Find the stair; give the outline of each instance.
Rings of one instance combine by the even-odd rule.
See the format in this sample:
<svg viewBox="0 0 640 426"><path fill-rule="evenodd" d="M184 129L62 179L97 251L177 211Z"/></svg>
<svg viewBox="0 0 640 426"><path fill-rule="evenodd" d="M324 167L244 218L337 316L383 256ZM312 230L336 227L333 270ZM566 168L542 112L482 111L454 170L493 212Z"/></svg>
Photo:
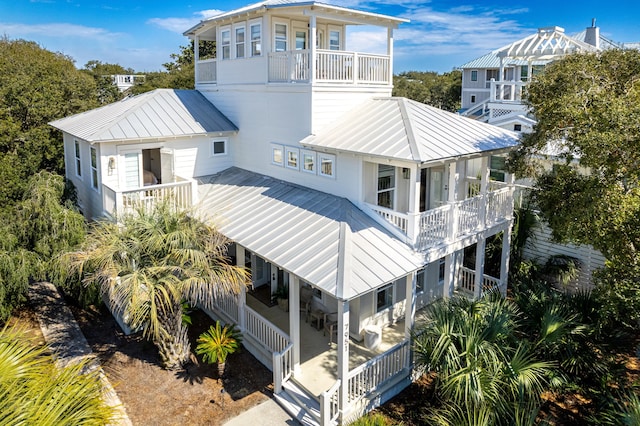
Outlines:
<svg viewBox="0 0 640 426"><path fill-rule="evenodd" d="M277 402L298 421L305 426L320 426L320 406L316 398L309 394L292 380L287 380L283 385L283 391L274 396Z"/></svg>

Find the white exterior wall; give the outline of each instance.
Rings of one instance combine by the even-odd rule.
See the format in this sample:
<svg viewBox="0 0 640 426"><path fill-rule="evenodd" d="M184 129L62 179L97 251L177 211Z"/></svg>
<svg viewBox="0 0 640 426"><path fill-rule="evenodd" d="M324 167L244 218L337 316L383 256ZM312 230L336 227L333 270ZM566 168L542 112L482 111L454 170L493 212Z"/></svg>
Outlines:
<svg viewBox="0 0 640 426"><path fill-rule="evenodd" d="M98 189L93 189L91 181L91 166L90 149L92 145L85 141L64 133L63 136L66 170L66 177L76 188L78 200L78 206L82 213L88 218L96 218L102 215L101 171L106 169L106 165L100 161L98 165ZM81 177L77 176L76 172L75 143L76 139L80 145ZM101 152L99 145L93 145L97 152L98 158L100 158Z"/></svg>

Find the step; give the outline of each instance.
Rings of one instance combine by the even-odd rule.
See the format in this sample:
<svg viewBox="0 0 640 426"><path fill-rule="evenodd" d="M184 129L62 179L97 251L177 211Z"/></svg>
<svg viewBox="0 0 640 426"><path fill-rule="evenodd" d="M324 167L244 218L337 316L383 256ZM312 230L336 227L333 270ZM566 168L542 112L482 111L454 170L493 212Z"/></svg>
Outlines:
<svg viewBox="0 0 640 426"><path fill-rule="evenodd" d="M283 384L283 391L275 396L276 401L297 420L304 426L320 426L320 407L318 401L295 383L290 380Z"/></svg>

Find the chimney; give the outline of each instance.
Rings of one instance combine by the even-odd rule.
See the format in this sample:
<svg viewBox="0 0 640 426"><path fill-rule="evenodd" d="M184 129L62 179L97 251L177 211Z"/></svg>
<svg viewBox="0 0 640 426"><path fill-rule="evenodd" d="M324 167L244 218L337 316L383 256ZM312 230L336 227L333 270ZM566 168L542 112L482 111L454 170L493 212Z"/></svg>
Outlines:
<svg viewBox="0 0 640 426"><path fill-rule="evenodd" d="M593 18L591 27L587 27L585 35L585 42L597 48L600 48L600 41L599 28L595 24L597 19Z"/></svg>

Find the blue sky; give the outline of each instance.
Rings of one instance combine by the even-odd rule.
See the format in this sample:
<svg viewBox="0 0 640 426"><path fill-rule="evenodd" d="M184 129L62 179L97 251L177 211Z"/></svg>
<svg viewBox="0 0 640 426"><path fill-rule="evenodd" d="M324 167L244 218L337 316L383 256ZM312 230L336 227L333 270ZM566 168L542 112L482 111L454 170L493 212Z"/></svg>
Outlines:
<svg viewBox="0 0 640 426"><path fill-rule="evenodd" d="M410 23L401 25L394 33L395 71L420 70L447 71L481 55L532 33L539 27L555 25L563 27L569 35L575 33L590 25L592 18L596 18L602 34L615 41L640 42L640 0L593 1L553 0L434 0L430 1L384 0L374 2L366 0L332 0L327 3L411 19ZM179 52L179 46L189 43L181 33L205 17L249 4L253 0L189 0L185 1L115 0L0 0L0 35L36 41L44 48L70 55L80 68L89 60L120 64L140 72L162 70L162 64L170 61L170 54ZM382 33L371 33L369 27L350 33L346 49L383 54Z"/></svg>

